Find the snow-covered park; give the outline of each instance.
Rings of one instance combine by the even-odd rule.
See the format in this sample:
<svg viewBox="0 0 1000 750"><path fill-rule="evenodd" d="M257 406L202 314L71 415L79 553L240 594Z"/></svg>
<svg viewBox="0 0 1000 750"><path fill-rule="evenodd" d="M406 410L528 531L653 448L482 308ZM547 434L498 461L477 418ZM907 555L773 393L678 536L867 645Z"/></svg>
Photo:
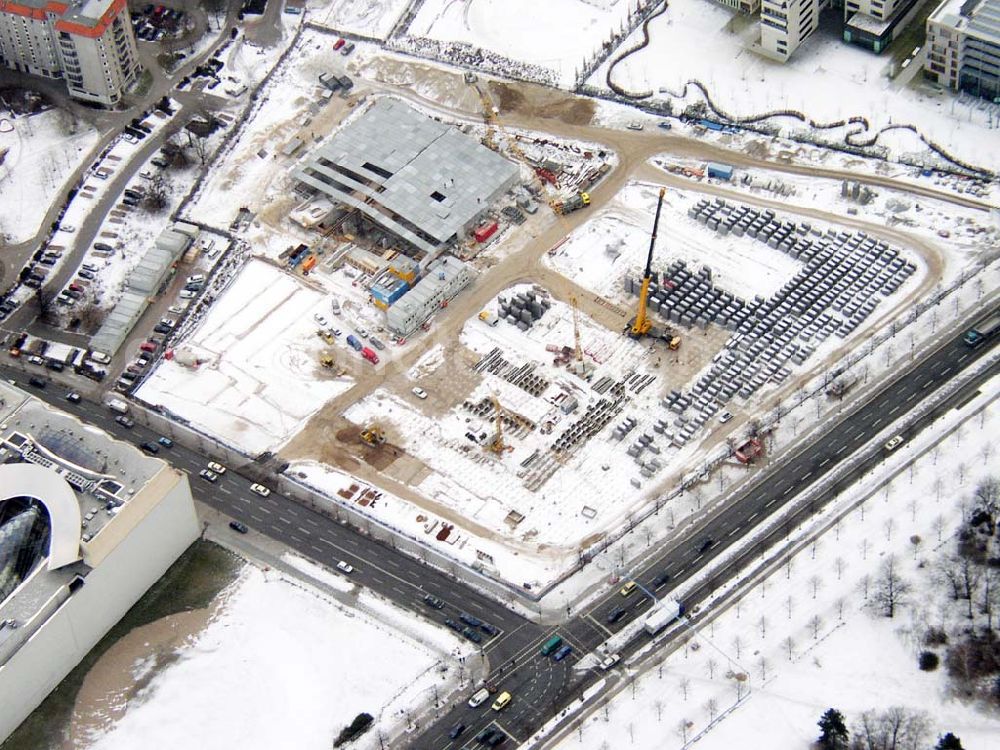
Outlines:
<svg viewBox="0 0 1000 750"><path fill-rule="evenodd" d="M458 686L459 678L451 659L465 648L444 629L422 624L368 593L360 596L357 606L347 607L289 576L246 565L238 579L218 597L208 626L188 638L161 669L150 675L151 660L139 659L130 668L135 681L143 684L125 705L109 705L109 713L120 717L92 717L84 746L89 750L173 749L182 746L211 750L239 747L248 750L283 748L317 750L330 748L334 737L362 711L375 717L375 726L350 746L366 750L379 747L379 733L392 744L408 719L424 710L436 692L443 697ZM355 587L330 573L316 575L313 565L301 560L295 565L323 582L329 577Z"/></svg>

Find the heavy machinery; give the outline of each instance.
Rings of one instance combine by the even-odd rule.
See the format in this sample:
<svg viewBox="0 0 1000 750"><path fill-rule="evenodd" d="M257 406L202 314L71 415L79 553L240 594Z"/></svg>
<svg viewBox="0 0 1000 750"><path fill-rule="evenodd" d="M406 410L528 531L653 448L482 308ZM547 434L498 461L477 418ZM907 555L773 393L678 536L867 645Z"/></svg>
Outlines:
<svg viewBox="0 0 1000 750"><path fill-rule="evenodd" d="M658 195L658 199L644 274L639 295L637 314L625 329L625 333L636 340L648 336L655 338L661 338L668 343L668 349L675 350L680 346L680 338L676 336L670 331L654 327L648 312L648 301L650 285L653 281L652 262L657 233L665 192L665 188L661 187Z"/></svg>
<svg viewBox="0 0 1000 750"><path fill-rule="evenodd" d="M376 424L370 424L360 434L360 438L362 442L371 447L377 447L385 443L386 440L383 428Z"/></svg>
<svg viewBox="0 0 1000 750"><path fill-rule="evenodd" d="M491 398L495 411L495 417L496 431L492 440L485 446L489 452L499 455L514 448L511 446L507 446L503 439L503 409L497 397L494 394Z"/></svg>
<svg viewBox="0 0 1000 750"><path fill-rule="evenodd" d="M324 353L320 355L320 363L322 367L330 369L334 368L335 361L334 356L329 353Z"/></svg>
<svg viewBox="0 0 1000 750"><path fill-rule="evenodd" d="M653 254L665 191L665 188L661 187L658 195L658 199L644 274L639 295L638 310L635 318L631 321L627 330L628 335L637 339L651 334L653 329L651 320L648 315L647 310L649 288L652 281L652 265Z"/></svg>
<svg viewBox="0 0 1000 750"><path fill-rule="evenodd" d="M584 191L563 201L558 201L553 204L553 210L560 215L565 215L576 211L590 205L590 195Z"/></svg>
<svg viewBox="0 0 1000 750"><path fill-rule="evenodd" d="M568 369L578 376L589 381L593 374L594 366L584 360L579 327L579 312L577 299L575 295L571 295L570 299L573 310L574 336L574 360L568 364Z"/></svg>

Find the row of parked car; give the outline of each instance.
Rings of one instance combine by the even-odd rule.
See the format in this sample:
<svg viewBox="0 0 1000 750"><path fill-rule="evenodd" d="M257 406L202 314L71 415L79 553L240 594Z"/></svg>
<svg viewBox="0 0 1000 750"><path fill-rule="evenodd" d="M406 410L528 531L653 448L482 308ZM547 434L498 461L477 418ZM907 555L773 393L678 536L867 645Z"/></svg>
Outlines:
<svg viewBox="0 0 1000 750"><path fill-rule="evenodd" d="M159 41L169 33L175 32L181 28L184 11L176 9L171 9L161 5L146 4L140 13L135 13L132 18L134 32L137 38L147 41Z"/></svg>

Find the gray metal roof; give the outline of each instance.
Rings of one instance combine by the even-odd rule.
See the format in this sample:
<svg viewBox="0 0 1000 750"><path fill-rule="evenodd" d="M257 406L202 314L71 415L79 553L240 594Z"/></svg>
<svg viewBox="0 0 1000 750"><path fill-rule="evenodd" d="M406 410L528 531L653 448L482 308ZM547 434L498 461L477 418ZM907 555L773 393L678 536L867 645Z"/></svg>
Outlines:
<svg viewBox="0 0 1000 750"><path fill-rule="evenodd" d="M381 98L362 115L305 158L292 172L293 177L319 190L337 202L356 208L381 225L428 253L447 242L517 181L519 169L515 164L493 152L451 126L440 123L391 98Z"/></svg>
<svg viewBox="0 0 1000 750"><path fill-rule="evenodd" d="M985 0L972 12L966 32L981 39L1000 45L1000 0Z"/></svg>

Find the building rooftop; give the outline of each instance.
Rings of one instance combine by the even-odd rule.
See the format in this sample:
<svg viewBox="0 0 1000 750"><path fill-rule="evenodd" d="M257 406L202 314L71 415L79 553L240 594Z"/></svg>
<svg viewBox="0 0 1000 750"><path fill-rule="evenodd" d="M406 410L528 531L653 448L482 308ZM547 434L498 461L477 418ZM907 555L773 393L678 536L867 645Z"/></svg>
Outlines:
<svg viewBox="0 0 1000 750"><path fill-rule="evenodd" d="M996 44L1000 44L1000 0L944 0L933 12L930 17L931 20L962 30L966 33Z"/></svg>
<svg viewBox="0 0 1000 750"><path fill-rule="evenodd" d="M329 196L333 201L356 209L426 253L449 241L516 180L520 168L451 126L435 121L394 98L380 98L365 112L299 163L293 171L293 177Z"/></svg>
<svg viewBox="0 0 1000 750"><path fill-rule="evenodd" d="M30 620L77 576L85 576L129 531L142 517L145 511L125 512L136 497L149 487L156 491L177 481L177 474L162 461L145 455L133 446L52 407L5 382L0 382L0 501L29 497L44 505L49 517L49 543L39 564L14 581L12 593L0 602L0 623L13 619L16 626ZM17 627L0 627L0 665L10 656L10 640L18 635ZM11 573L9 565L0 564L0 582ZM9 545L17 541L17 534L4 527Z"/></svg>

